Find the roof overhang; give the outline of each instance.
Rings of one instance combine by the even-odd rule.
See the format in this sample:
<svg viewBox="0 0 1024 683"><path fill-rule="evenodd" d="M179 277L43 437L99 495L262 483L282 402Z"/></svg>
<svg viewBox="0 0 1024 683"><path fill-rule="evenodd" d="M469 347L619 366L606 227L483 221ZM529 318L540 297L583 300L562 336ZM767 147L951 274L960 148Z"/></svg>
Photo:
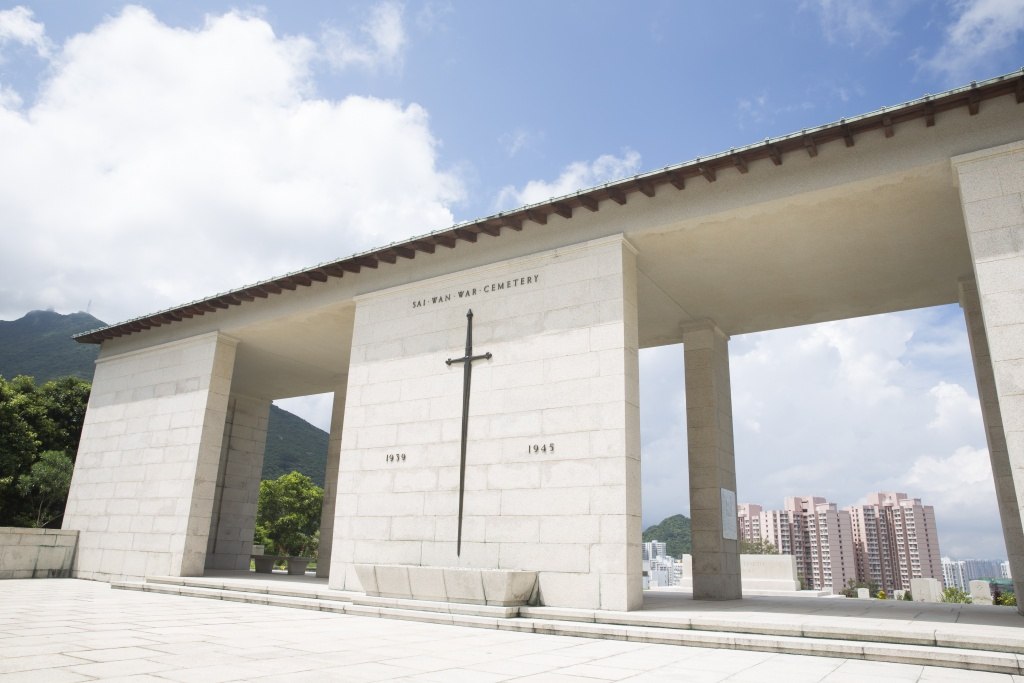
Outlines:
<svg viewBox="0 0 1024 683"><path fill-rule="evenodd" d="M894 138L897 127L916 121L928 129L936 125L938 115L964 109L971 118L980 112L984 102L1005 96L1024 103L1024 74L1013 73L848 119L753 144L472 221L334 261L329 262L75 336L76 342L96 344L202 317L336 279L356 277L365 272L400 266L403 262L452 250L480 239L522 232L527 225L544 226L555 217L568 221L600 212L603 207L622 207L632 202L656 201L666 187L679 192L695 184L712 185L727 177L729 190L742 192L741 184L753 166L781 167L789 159L813 160L835 150L854 147L862 138ZM742 271L746 262L739 256L764 248L765 235L782 235L792 209L779 205L773 214L769 201L754 220L733 224L732 237L722 241L722 248L701 261L689 260L686 279L700 283L702 267L707 281L724 268L732 268L740 278L755 279L750 291L757 293L756 273ZM929 203L928 175L943 172L934 168L921 170L917 177L881 177L838 199L839 203L876 204L880 207L875 216L858 215L859 226L892 225L892 217L879 201L879 193L902 194L918 183L924 199L918 203L920 210L940 217L960 209L947 198ZM714 306L713 288L701 291L702 303L676 301L686 295L667 294L662 281L680 280L679 267L666 258L661 264L649 262L640 283L641 293L654 301L667 298L684 315L694 315ZM751 296L748 307L738 309L733 323L722 323L736 333L781 326L779 320L758 324L758 296ZM794 248L815 250L820 255L842 246L841 231L834 231L831 239L811 229ZM722 229L722 222L703 220L680 232L671 249L701 248L694 241L699 233ZM844 262L863 269L865 283L869 274L888 265L872 250ZM790 276L794 290L820 286L821 274L814 272L814 257L798 261L810 265L810 270ZM674 332L658 329L658 306L648 307L649 344L674 340ZM923 242L899 245L902 253L919 248L922 260L944 258L933 236ZM944 297L900 296L893 291L894 310L939 302ZM842 220L845 213L835 207L815 217L813 207L806 208L805 224L812 225L815 221ZM827 314L801 310L798 304L785 324L798 324L827 318ZM642 253L660 248L658 241L667 239L655 233L632 237ZM903 233L889 229L875 236L883 242ZM853 306L845 314L870 313ZM776 233L763 227L775 224L779 229ZM687 220L680 220L676 228L684 228ZM952 232L947 238L964 240ZM963 259L961 248L953 258ZM641 311L641 328L646 325ZM751 229L758 222L763 228Z"/></svg>

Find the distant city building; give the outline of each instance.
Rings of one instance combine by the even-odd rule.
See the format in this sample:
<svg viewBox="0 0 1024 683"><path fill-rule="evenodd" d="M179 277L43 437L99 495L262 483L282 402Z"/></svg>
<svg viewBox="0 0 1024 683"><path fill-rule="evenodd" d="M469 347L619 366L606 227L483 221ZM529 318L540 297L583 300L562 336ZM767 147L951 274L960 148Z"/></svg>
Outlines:
<svg viewBox="0 0 1024 683"><path fill-rule="evenodd" d="M667 543L655 540L642 543L643 561L643 584L644 589L659 587L675 586L680 585L683 572L683 566L679 558L674 558L667 555Z"/></svg>
<svg viewBox="0 0 1024 683"><path fill-rule="evenodd" d="M667 544L653 539L652 541L643 543L643 560L651 560L661 556L667 556Z"/></svg>
<svg viewBox="0 0 1024 683"><path fill-rule="evenodd" d="M1012 579L1009 560L1002 562L1000 566L1001 574L1001 578Z"/></svg>
<svg viewBox="0 0 1024 683"><path fill-rule="evenodd" d="M973 559L955 560L944 556L941 560L944 582L947 587L955 587L967 592L970 580L987 579L1012 578L1003 574L1004 570L1008 572L1008 561Z"/></svg>
<svg viewBox="0 0 1024 683"><path fill-rule="evenodd" d="M962 561L953 560L948 557L942 557L941 562L944 586L948 588L957 588L967 592L968 581L964 577L964 565Z"/></svg>
<svg viewBox="0 0 1024 683"><path fill-rule="evenodd" d="M783 554L795 556L798 576L803 580L805 588L839 593L856 574L849 514L820 497L786 497L784 510L765 510L757 504L742 504L738 506L738 518L741 537L748 541L769 541Z"/></svg>
<svg viewBox="0 0 1024 683"><path fill-rule="evenodd" d="M868 495L868 504L846 508L851 517L858 579L864 582L873 582L888 593L898 589L909 589L912 578L936 578L944 581L933 507L922 504L920 499L909 499L905 493L889 492Z"/></svg>
<svg viewBox="0 0 1024 683"><path fill-rule="evenodd" d="M683 574L683 566L681 561L675 558L661 555L650 560L649 571L649 583L648 587L652 588L657 587L667 587L680 585Z"/></svg>

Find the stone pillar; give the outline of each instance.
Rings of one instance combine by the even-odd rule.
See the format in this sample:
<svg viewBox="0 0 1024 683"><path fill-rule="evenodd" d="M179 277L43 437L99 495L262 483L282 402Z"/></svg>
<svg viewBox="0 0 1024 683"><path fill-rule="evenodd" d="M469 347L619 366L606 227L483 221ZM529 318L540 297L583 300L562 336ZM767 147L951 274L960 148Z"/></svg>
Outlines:
<svg viewBox="0 0 1024 683"><path fill-rule="evenodd" d="M728 354L728 337L709 319L685 324L683 332L691 517L693 549L693 599L726 600L742 598L736 501L736 483Z"/></svg>
<svg viewBox="0 0 1024 683"><path fill-rule="evenodd" d="M971 335L971 343L1007 551L1016 591L1024 591L1024 534L1022 530L1022 511L1024 507L1024 141L954 157L952 162L957 178L976 283L962 283L961 296ZM1024 604L1017 609L1024 614Z"/></svg>
<svg viewBox="0 0 1024 683"><path fill-rule="evenodd" d="M256 516L269 416L270 400L232 396L225 429L223 454L221 461L206 560L206 568L247 570L249 566Z"/></svg>
<svg viewBox="0 0 1024 683"><path fill-rule="evenodd" d="M995 485L996 496L1005 543L1012 567L1014 560L1011 548L1024 549L1024 528L1019 505L1019 477L1015 478L1008 452L987 337L976 283L971 277L960 281L960 305L964 311L985 431ZM1024 591L1024 581L1015 580L1015 590L1019 587Z"/></svg>
<svg viewBox="0 0 1024 683"><path fill-rule="evenodd" d="M346 385L343 384L336 389L334 396L326 465L324 480L324 495L321 518L319 547L316 573L318 577L328 577L331 562L337 493L342 431L344 420Z"/></svg>
<svg viewBox="0 0 1024 683"><path fill-rule="evenodd" d="M135 351L118 352L105 343L96 370L62 527L81 531L73 574L80 578L106 580L153 575L202 575L211 524L237 341L216 332Z"/></svg>

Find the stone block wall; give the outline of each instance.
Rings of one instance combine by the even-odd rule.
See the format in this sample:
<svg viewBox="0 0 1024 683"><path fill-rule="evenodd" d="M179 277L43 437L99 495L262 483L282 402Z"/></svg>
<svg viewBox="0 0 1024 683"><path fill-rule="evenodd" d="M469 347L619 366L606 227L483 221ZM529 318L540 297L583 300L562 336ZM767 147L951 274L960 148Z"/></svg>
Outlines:
<svg viewBox="0 0 1024 683"><path fill-rule="evenodd" d="M470 270L358 299L344 420L330 586L359 590L355 563L518 569L538 571L540 599L548 604L620 610L638 608L642 602L637 324L635 258L631 247L618 236ZM463 376L463 364L445 365L445 359L463 357L469 308L474 311L474 354L493 353L493 357L473 363L461 557L456 552Z"/></svg>
<svg viewBox="0 0 1024 683"><path fill-rule="evenodd" d="M43 578L70 577L78 536L78 531L8 527L0 527L0 579Z"/></svg>
<svg viewBox="0 0 1024 683"><path fill-rule="evenodd" d="M62 528L79 531L79 547L73 572L76 577L105 580L152 575L202 575L204 566L234 362L235 342L217 332L133 352L103 356L98 361Z"/></svg>

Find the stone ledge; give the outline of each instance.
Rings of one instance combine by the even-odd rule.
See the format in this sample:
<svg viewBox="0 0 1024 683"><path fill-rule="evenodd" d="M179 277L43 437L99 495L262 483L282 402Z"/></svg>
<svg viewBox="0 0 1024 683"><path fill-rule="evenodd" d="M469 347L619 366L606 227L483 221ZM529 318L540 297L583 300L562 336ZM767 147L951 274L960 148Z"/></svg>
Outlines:
<svg viewBox="0 0 1024 683"><path fill-rule="evenodd" d="M411 565L383 565L355 564L355 570L366 594L372 597L448 602L509 607L529 604L535 593L537 584L537 572L520 570L483 569L444 567L427 567Z"/></svg>

